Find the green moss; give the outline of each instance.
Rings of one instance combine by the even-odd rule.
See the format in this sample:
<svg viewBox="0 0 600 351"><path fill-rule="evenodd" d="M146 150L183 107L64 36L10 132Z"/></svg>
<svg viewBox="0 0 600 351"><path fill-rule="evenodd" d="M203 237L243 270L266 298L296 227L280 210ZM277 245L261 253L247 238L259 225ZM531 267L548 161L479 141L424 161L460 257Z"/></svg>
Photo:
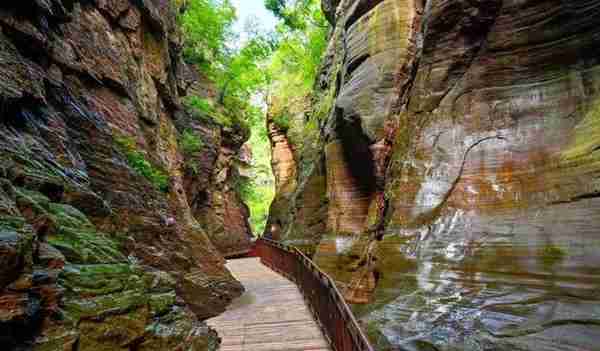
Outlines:
<svg viewBox="0 0 600 351"><path fill-rule="evenodd" d="M26 223L25 219L23 217L11 216L0 216L0 230L15 229L19 229L24 227Z"/></svg>
<svg viewBox="0 0 600 351"><path fill-rule="evenodd" d="M26 208L33 212L33 215L39 215L47 212L47 210L50 200L39 192L29 190L22 188L15 188L16 200L17 203L20 208Z"/></svg>
<svg viewBox="0 0 600 351"><path fill-rule="evenodd" d="M154 294L150 296L149 303L150 308L153 315L163 315L170 310L171 306L175 304L176 296L175 292L167 292L169 293L158 294Z"/></svg>
<svg viewBox="0 0 600 351"><path fill-rule="evenodd" d="M63 204L53 203L45 196L38 192L17 188L15 190L17 201L21 206L29 209L36 216L40 216L49 220L51 224L46 240L60 251L65 256L69 263L114 263L127 261L125 257L121 252L120 238L115 238L99 231L82 212L72 206ZM0 219L0 228L22 228L26 224L23 218L6 216Z"/></svg>
<svg viewBox="0 0 600 351"><path fill-rule="evenodd" d="M95 226L90 222L86 216L75 208L69 205L50 203L48 206L48 215L56 225L56 232L50 233L47 239L49 243L61 251L68 261L75 264L92 263L114 263L126 261L126 257L121 253L121 248L118 241L104 233L97 231Z"/></svg>
<svg viewBox="0 0 600 351"><path fill-rule="evenodd" d="M60 283L65 287L68 296L97 296L110 294L125 291L137 291L141 292L145 290L145 283L141 271L129 264L95 264L93 265L67 265L59 278Z"/></svg>
<svg viewBox="0 0 600 351"><path fill-rule="evenodd" d="M34 147L28 143L24 143L7 152L11 156L15 166L19 168L22 173L33 183L40 184L63 184L66 188L73 184L72 179L65 177L64 169L59 163L52 163L36 154L34 150L38 147Z"/></svg>
<svg viewBox="0 0 600 351"><path fill-rule="evenodd" d="M119 245L105 236L106 235L95 231L90 231L68 228L62 228L57 234L53 235L48 238L48 243L57 248L66 258L68 262L78 264L87 263L91 264L109 262L114 263L127 261L125 257L121 252Z"/></svg>
<svg viewBox="0 0 600 351"><path fill-rule="evenodd" d="M132 264L115 264L67 265L59 276L58 282L65 290L63 310L64 321L68 324L81 326L86 323L92 323L93 328L105 329L116 335L123 332L132 321L140 321L136 328L140 333L153 326L148 326L149 318L154 317L159 319L177 309L176 305L175 281L173 277L166 272L156 271L148 267L139 266ZM93 331L85 330L86 337L91 337ZM181 309L178 318L185 317L185 312ZM114 328L115 324L121 326L118 331ZM181 332L190 331L189 327ZM87 342L94 342L93 337Z"/></svg>
<svg viewBox="0 0 600 351"><path fill-rule="evenodd" d="M185 313L185 310L175 306L172 310L156 319L156 322L146 328L146 333L143 342L139 345L137 349L145 351L173 350L177 349L188 350L203 350L212 351L218 349L219 343L216 333L211 333L205 325L199 324L193 320L189 314ZM192 336L189 331L193 329L194 331Z"/></svg>
<svg viewBox="0 0 600 351"><path fill-rule="evenodd" d="M79 336L78 332L64 325L55 325L50 326L44 330L44 338L40 338L32 345L30 350L35 351L46 351L69 350L75 349L74 346L78 340Z"/></svg>
<svg viewBox="0 0 600 351"><path fill-rule="evenodd" d="M82 351L106 351L121 350L125 349L122 345L128 345L142 338L144 334L146 325L149 317L147 308L139 308L124 314L107 316L99 319L83 320L79 325L80 336L77 350Z"/></svg>
<svg viewBox="0 0 600 351"><path fill-rule="evenodd" d="M148 301L147 295L141 292L129 291L124 292L100 296L93 298L70 299L66 299L64 309L66 319L76 324L81 319L97 317L107 314L121 314L136 308L146 305Z"/></svg>
<svg viewBox="0 0 600 351"><path fill-rule="evenodd" d="M67 265L59 277L59 284L65 288L65 311L66 317L75 323L83 318L97 317L106 314L121 314L147 304L149 300L149 295L146 291L146 283L144 279L144 272L137 266L129 264L96 264L94 265Z"/></svg>
<svg viewBox="0 0 600 351"><path fill-rule="evenodd" d="M541 260L545 266L552 266L556 264L561 262L567 255L564 249L559 247L549 244L539 249L538 254Z"/></svg>
<svg viewBox="0 0 600 351"><path fill-rule="evenodd" d="M84 214L75 208L69 205L55 203L51 203L47 205L48 211L59 225L74 228L92 228L93 224L89 220Z"/></svg>
<svg viewBox="0 0 600 351"><path fill-rule="evenodd" d="M330 88L325 94L323 98L319 100L314 109L313 114L314 117L319 120L324 120L329 117L334 105L336 96L336 92L334 88Z"/></svg>
<svg viewBox="0 0 600 351"><path fill-rule="evenodd" d="M135 141L131 138L127 137L115 137L115 140L126 156L129 166L135 170L140 175L146 178L154 187L163 192L168 192L169 188L169 178L167 173L147 160L144 154L137 149Z"/></svg>
<svg viewBox="0 0 600 351"><path fill-rule="evenodd" d="M597 156L593 151L597 149L599 144L600 128L600 99L595 99L586 110L588 111L578 111L583 117L575 129L574 135L569 146L562 151L561 160L566 163L573 162L581 158L587 157L594 158L593 162Z"/></svg>
<svg viewBox="0 0 600 351"><path fill-rule="evenodd" d="M153 270L145 273L144 278L146 289L150 290L153 292L160 292L164 293L175 289L177 282L173 276L166 272L162 271Z"/></svg>

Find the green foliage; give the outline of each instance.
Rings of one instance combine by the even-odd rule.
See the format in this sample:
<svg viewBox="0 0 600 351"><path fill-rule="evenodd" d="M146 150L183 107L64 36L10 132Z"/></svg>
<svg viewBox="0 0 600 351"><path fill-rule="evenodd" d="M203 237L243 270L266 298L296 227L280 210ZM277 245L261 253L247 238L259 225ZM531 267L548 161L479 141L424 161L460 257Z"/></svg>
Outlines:
<svg viewBox="0 0 600 351"><path fill-rule="evenodd" d="M269 87L271 104L270 108L274 116L287 113L286 110L304 110L304 105L313 89L323 54L326 48L329 28L326 20L320 9L320 0L298 0L295 4L287 7L284 11L289 16L293 15L297 23L293 25L288 25L284 18L284 25L279 27L280 41L277 49L272 56L268 72L271 78Z"/></svg>
<svg viewBox="0 0 600 351"><path fill-rule="evenodd" d="M279 18L282 18L286 7L286 1L284 0L265 0L265 8L266 8L272 12L273 12L273 14Z"/></svg>
<svg viewBox="0 0 600 351"><path fill-rule="evenodd" d="M284 110L274 116L272 119L273 122L278 129L282 131L286 131L289 129L290 125L290 116L288 112L284 109Z"/></svg>
<svg viewBox="0 0 600 351"><path fill-rule="evenodd" d="M253 128L249 143L252 149L253 157L253 177L249 180L247 184L242 185L241 190L242 197L244 201L248 206L251 214L250 219L250 224L255 235L261 235L264 231L269 212L270 205L275 195L275 190L274 186L275 182L271 167L271 153L270 144L268 140L266 129L263 123L262 128L257 123Z"/></svg>
<svg viewBox="0 0 600 351"><path fill-rule="evenodd" d="M187 129L181 134L180 145L185 155L190 155L196 152L200 151L204 144L200 138L190 129Z"/></svg>
<svg viewBox="0 0 600 351"><path fill-rule="evenodd" d="M144 153L138 150L135 140L129 137L116 137L115 140L125 155L129 166L137 172L140 175L146 178L154 187L163 192L168 192L169 188L169 178L167 173L159 168L151 164L145 157Z"/></svg>
<svg viewBox="0 0 600 351"><path fill-rule="evenodd" d="M215 109L207 99L196 96L187 96L184 100L184 104L195 111L199 114L209 115L217 112Z"/></svg>
<svg viewBox="0 0 600 351"><path fill-rule="evenodd" d="M240 121L235 121L231 118L224 114L217 111L217 109L212 106L208 100L197 96L189 96L184 99L184 105L191 114L196 118L200 120L207 121L212 121L216 123L225 127L232 128L236 127L236 123L243 123Z"/></svg>
<svg viewBox="0 0 600 351"><path fill-rule="evenodd" d="M252 178L238 176L235 180L234 186L237 192L242 198L245 202L250 200L254 196L256 195L254 187L255 186L254 182Z"/></svg>
<svg viewBox="0 0 600 351"><path fill-rule="evenodd" d="M275 195L273 182L265 182L265 178L268 179L268 176L256 174L254 178L240 178L236 183L236 189L250 210L250 223L252 231L255 236L261 235L264 231L266 223L269 213L270 205Z"/></svg>
<svg viewBox="0 0 600 351"><path fill-rule="evenodd" d="M291 29L305 31L310 25L314 25L315 21L311 23L311 15L314 13L315 9L314 5L318 3L320 4L320 0L316 1L312 0L265 0L265 7L273 13L277 17L282 20L285 26Z"/></svg>
<svg viewBox="0 0 600 351"><path fill-rule="evenodd" d="M273 48L273 44L270 37L254 34L258 36L252 38L235 54L230 56L226 63L226 70L224 70L217 75L217 83L220 90L220 95L219 102L228 106L225 96L232 97L243 100L248 99L265 85L266 81L264 66L265 61L270 55Z"/></svg>
<svg viewBox="0 0 600 351"><path fill-rule="evenodd" d="M185 156L189 156L185 163L186 168L190 170L193 174L197 175L199 171L198 168L198 164L196 160L192 158L189 158L191 156L195 153L201 150L204 144L201 138L195 134L193 130L187 128L181 135L179 139L179 145Z"/></svg>
<svg viewBox="0 0 600 351"><path fill-rule="evenodd" d="M206 68L210 67L211 63L220 61L227 53L225 42L232 39L234 35L232 30L232 26L236 19L235 9L231 4L229 0L187 0L185 10L178 19L184 35L184 56L187 62L196 64Z"/></svg>
<svg viewBox="0 0 600 351"><path fill-rule="evenodd" d="M264 128L264 112L261 107L260 99L267 84L267 72L265 67L273 49L273 38L269 35L255 30L244 45L234 54L230 56L223 66L227 69L216 72L215 77L219 91L218 103L222 106L225 114L241 129L254 131L258 128Z"/></svg>
<svg viewBox="0 0 600 351"><path fill-rule="evenodd" d="M195 64L216 83L219 90L218 104L222 105L233 114L238 114L245 111L240 106L245 107L244 103L264 84L265 76L261 68L261 63L269 57L274 47L275 38L265 33L261 33L255 28L251 28L247 42L240 48L236 49L232 46L225 45L227 42L232 43L237 39L232 30L232 26L236 18L234 9L229 0L191 0L185 11L179 18L184 35L184 55L187 61Z"/></svg>
<svg viewBox="0 0 600 351"><path fill-rule="evenodd" d="M245 203L247 204L251 211L250 222L254 236L260 236L264 232L269 213L271 203L275 195L274 186L272 185L254 185L254 196L244 198Z"/></svg>

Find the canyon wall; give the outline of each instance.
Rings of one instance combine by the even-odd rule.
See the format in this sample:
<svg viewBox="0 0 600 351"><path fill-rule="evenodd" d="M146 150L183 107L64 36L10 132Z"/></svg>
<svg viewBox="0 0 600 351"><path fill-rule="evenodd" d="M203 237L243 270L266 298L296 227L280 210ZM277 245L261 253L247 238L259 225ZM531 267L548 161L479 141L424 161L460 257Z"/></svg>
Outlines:
<svg viewBox="0 0 600 351"><path fill-rule="evenodd" d="M244 289L225 268L223 254L247 249L249 235L246 209L232 185L244 162L239 151L248 134L241 128L226 127L206 118L196 118L182 107L182 98L190 90L209 98L212 87L181 59L182 44L176 23L177 7L167 0L35 0L0 4L0 345L6 350L212 350L218 347L218 337L201 320L217 315ZM186 153L181 140L192 137L201 139L200 148Z"/></svg>
<svg viewBox="0 0 600 351"><path fill-rule="evenodd" d="M274 169L281 174L294 174L294 181L276 196L266 234L307 250L321 267L336 280L377 350L594 350L600 341L600 234L599 198L600 98L599 26L600 0L553 1L515 0L323 0L323 9L334 27L315 88L311 111L291 121L289 129L271 133L274 151L274 163L293 169Z"/></svg>

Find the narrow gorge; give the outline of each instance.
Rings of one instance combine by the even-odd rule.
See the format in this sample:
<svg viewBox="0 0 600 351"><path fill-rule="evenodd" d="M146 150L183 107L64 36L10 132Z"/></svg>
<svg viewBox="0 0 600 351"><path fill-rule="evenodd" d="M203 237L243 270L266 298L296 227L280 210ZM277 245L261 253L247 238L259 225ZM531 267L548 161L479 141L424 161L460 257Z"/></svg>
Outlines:
<svg viewBox="0 0 600 351"><path fill-rule="evenodd" d="M256 278L244 259L233 266L251 283L245 288L226 266L228 260L255 255L254 238L260 236L298 248L334 281L376 351L600 351L600 74L600 0L21 0L0 3L0 351L228 350L229 335L221 335L206 322L259 300L267 316L271 281L294 290L293 284L262 267L264 275ZM270 350L309 351L255 316L261 329L282 341ZM303 322L315 340L326 342L303 304ZM259 18L248 16L242 30L239 15L260 6ZM237 333L237 327L224 317L222 323Z"/></svg>

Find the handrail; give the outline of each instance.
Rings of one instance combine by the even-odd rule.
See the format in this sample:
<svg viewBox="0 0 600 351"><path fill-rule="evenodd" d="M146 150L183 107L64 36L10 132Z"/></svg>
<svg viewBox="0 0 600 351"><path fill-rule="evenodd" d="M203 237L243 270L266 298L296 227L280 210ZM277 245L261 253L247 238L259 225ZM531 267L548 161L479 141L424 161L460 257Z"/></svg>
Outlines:
<svg viewBox="0 0 600 351"><path fill-rule="evenodd" d="M325 273L309 258L297 248L267 239L261 238L256 241L256 248L262 263L296 283L303 295L311 311L319 323L329 343L335 351L374 351L372 347L332 279Z"/></svg>

